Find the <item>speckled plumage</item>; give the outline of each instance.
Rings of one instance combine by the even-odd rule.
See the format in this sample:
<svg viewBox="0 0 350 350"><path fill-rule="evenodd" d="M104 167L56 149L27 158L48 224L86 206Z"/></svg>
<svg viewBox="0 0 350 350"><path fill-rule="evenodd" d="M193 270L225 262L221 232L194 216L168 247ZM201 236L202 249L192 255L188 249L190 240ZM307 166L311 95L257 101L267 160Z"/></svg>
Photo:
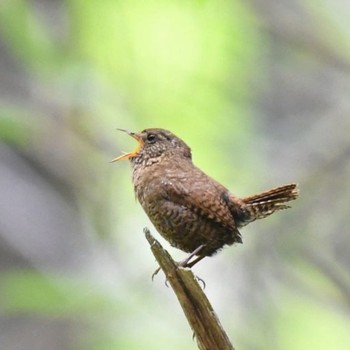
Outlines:
<svg viewBox="0 0 350 350"><path fill-rule="evenodd" d="M161 129L147 129L139 133L130 133L139 143L139 149L116 159L129 158L132 165L133 173L132 178L136 196L148 216L161 235L175 247L187 252L192 252L201 245L205 245L198 254L200 257L209 256L213 254L224 246L242 242L240 233L238 229L255 220L268 216L275 211L288 208L284 203L297 198L298 192L296 184L285 185L257 195L241 198L235 196L219 183L204 173L193 164L190 149L183 141L169 131Z"/></svg>

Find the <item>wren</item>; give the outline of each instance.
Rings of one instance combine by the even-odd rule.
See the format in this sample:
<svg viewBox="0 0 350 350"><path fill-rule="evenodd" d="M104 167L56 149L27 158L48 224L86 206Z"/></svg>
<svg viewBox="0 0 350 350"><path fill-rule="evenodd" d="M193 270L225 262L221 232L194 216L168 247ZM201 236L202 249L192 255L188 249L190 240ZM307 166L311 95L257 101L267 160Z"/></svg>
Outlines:
<svg viewBox="0 0 350 350"><path fill-rule="evenodd" d="M240 197L236 196L218 182L207 175L193 164L191 150L185 142L169 131L157 128L152 128L136 133L121 129L138 141L138 147L132 152L124 154L112 160L130 159L132 167L132 180L136 196L141 205L155 227L164 238L173 246L191 254L180 266L191 267L206 256L211 256L226 245L231 245L235 243L243 243L239 229L256 220L264 218L277 211L289 208L286 203L296 199L299 194L297 184L289 184L247 197Z"/></svg>

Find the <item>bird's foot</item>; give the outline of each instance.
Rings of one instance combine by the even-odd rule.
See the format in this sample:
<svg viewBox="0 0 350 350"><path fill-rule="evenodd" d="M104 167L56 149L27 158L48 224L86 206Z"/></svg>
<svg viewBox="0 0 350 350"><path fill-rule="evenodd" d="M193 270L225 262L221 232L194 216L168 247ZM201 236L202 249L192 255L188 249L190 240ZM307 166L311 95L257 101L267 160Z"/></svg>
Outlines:
<svg viewBox="0 0 350 350"><path fill-rule="evenodd" d="M205 246L205 244L203 244L198 247L192 252L183 260L177 263L178 266L181 267L186 267L190 268L194 266L197 263L205 257L204 255L198 255L198 254ZM194 257L197 256L192 262L190 262L193 257Z"/></svg>
<svg viewBox="0 0 350 350"><path fill-rule="evenodd" d="M158 274L161 269L159 266L153 273L151 277L152 279L153 282L155 276Z"/></svg>
<svg viewBox="0 0 350 350"><path fill-rule="evenodd" d="M206 288L206 284L204 280L198 276L196 274L195 277L199 283L200 282L202 284L202 288L204 289ZM161 269L159 266L154 272L151 277L153 282L155 276L158 274ZM168 279L165 280L165 284L168 288L169 287L168 283ZM181 263L180 265L181 261L180 263L177 263L178 268L179 267L183 267Z"/></svg>
<svg viewBox="0 0 350 350"><path fill-rule="evenodd" d="M199 255L198 257L197 254L204 248L205 244L203 244L198 247L183 260L179 262L176 262L177 267L187 268L191 268L192 267L206 256L204 256ZM155 276L158 274L161 269L159 266L154 272L151 277L153 282ZM195 276L198 281L202 283L203 287L203 289L205 289L206 285L205 281L199 277ZM167 287L168 285L168 279L166 279L165 283ZM196 256L197 256L193 261L191 261L191 259Z"/></svg>

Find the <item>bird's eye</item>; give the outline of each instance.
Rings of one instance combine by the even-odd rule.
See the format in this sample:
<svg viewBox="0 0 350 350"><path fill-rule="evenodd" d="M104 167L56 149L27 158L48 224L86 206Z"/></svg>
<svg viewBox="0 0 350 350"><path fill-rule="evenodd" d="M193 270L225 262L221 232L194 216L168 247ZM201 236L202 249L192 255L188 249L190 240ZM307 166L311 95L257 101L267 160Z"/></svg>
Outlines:
<svg viewBox="0 0 350 350"><path fill-rule="evenodd" d="M147 137L147 141L151 143L155 142L156 140L156 136L153 134L148 134Z"/></svg>

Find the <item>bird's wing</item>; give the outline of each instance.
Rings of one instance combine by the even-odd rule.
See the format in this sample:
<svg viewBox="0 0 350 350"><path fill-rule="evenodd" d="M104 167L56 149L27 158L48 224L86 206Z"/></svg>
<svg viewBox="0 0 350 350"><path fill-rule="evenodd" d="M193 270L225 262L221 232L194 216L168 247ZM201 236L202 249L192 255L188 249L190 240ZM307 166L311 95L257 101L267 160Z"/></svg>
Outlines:
<svg viewBox="0 0 350 350"><path fill-rule="evenodd" d="M227 204L228 197L228 192L226 188L197 169L196 171L186 172L182 172L177 169L173 174L168 172L166 179L163 184L167 197L177 204L182 205L209 221L215 222L220 225L231 229L235 229L235 223L231 212Z"/></svg>

